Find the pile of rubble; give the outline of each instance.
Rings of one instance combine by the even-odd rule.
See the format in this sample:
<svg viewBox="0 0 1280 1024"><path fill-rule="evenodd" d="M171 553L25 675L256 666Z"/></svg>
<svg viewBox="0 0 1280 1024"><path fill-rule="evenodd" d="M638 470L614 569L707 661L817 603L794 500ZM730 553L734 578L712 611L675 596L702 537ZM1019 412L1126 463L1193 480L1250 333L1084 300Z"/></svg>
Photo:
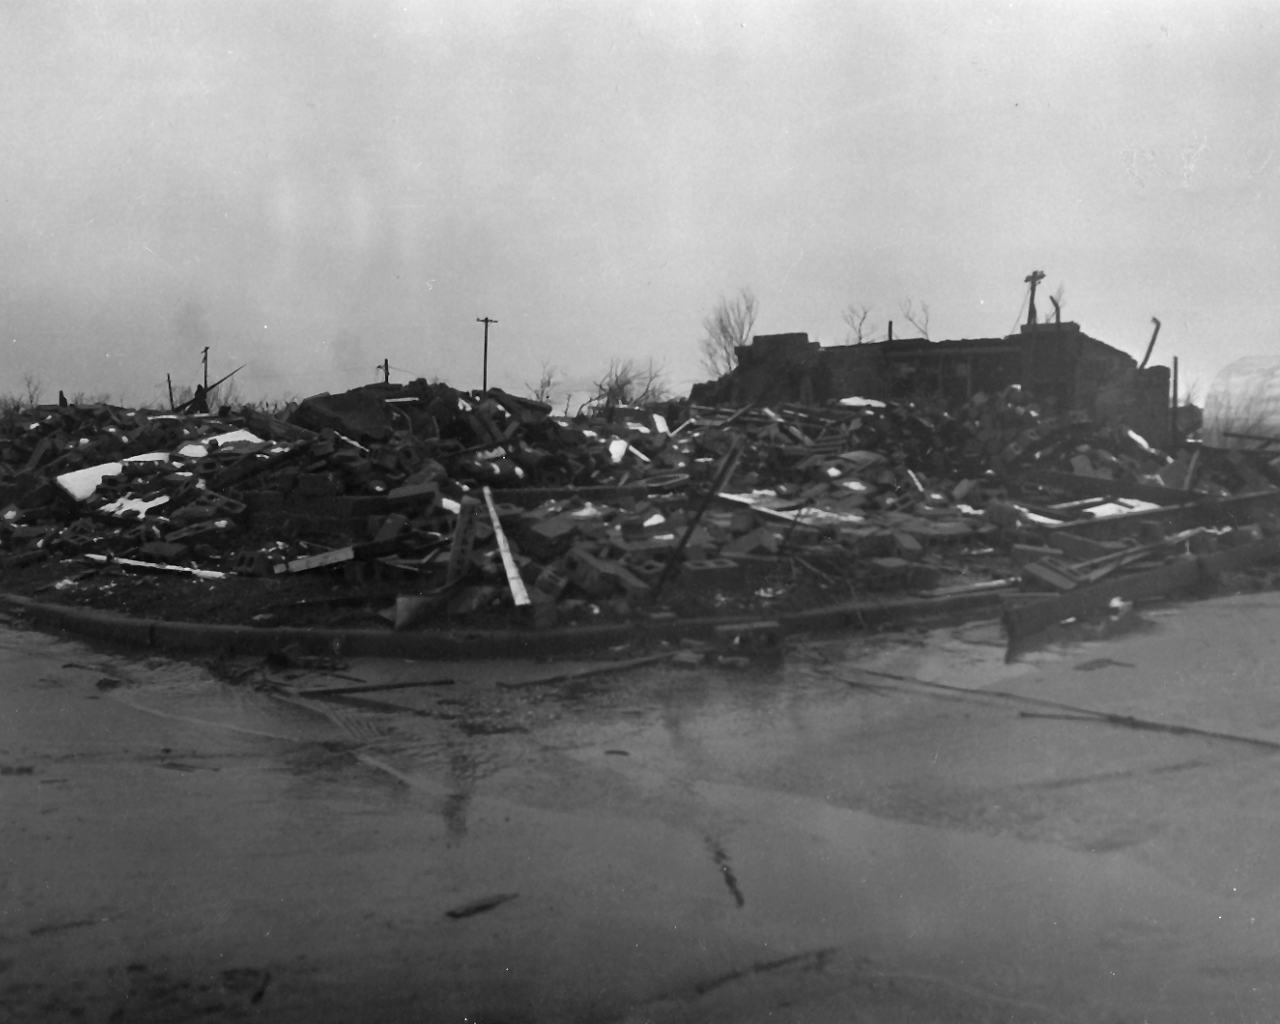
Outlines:
<svg viewBox="0 0 1280 1024"><path fill-rule="evenodd" d="M468 393L421 381L312 397L276 416L250 407L202 415L94 406L40 406L3 424L0 443L0 564L11 582L22 568L80 561L88 568L55 584L68 601L91 572L164 573L211 581L246 576L288 584L309 579L373 608L399 630L495 615L536 628L603 615L762 614L901 591L939 595L996 586L1018 592L1018 601L1089 587L1105 577L1229 543L1226 534L1257 542L1269 528L1269 506L1242 523L1229 505L1236 495L1280 495L1274 453L1189 447L1170 458L1127 430L1090 423L1080 415L1047 420L1014 389L973 399L958 412L853 399L826 407L720 409L677 404L647 409L602 406L573 418L497 389ZM1095 541L1085 536L1107 520L1132 527Z"/></svg>

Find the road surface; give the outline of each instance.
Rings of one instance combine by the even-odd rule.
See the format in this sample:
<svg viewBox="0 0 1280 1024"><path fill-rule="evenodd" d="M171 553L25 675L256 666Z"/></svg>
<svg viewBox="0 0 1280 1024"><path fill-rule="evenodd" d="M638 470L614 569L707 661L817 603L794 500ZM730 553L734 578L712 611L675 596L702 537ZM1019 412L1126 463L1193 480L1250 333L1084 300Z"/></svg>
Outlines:
<svg viewBox="0 0 1280 1024"><path fill-rule="evenodd" d="M742 671L658 665L557 684L516 686L564 671L566 664L361 662L302 670L245 665L219 678L202 666L118 656L9 625L0 634L0 1021L475 1021L1251 1022L1280 1018L1280 746L1280 693L1275 674L1280 595L1256 594L1149 611L1121 636L1069 638L1008 666L995 623L796 644L782 665ZM1056 705L1194 727L1215 735L1131 728ZM406 684L365 693L306 697L315 690Z"/></svg>

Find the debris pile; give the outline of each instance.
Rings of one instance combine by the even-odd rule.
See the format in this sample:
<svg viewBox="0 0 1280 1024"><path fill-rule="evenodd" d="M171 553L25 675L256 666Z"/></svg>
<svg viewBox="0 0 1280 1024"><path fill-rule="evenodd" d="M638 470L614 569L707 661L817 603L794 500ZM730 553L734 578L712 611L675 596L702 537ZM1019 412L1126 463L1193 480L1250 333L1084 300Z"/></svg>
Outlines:
<svg viewBox="0 0 1280 1024"><path fill-rule="evenodd" d="M271 581L280 606L363 604L393 629L493 620L539 627L603 617L673 616L699 612L758 616L903 591L938 595L987 588L1021 589L1016 604L1093 586L1108 577L1150 569L1158 561L1264 540L1271 508L1230 504L1280 492L1274 453L1189 447L1170 458L1127 429L1093 423L1081 414L1046 419L1015 387L993 396L975 395L960 411L853 399L825 407L599 407L573 418L497 389L467 393L422 380L315 396L276 415L252 408L193 414L96 407L38 407L3 424L0 433L0 569L79 561L88 567L52 585L64 600L89 599L89 574L164 573L212 582L237 577ZM1089 539L1107 521L1124 527Z"/></svg>

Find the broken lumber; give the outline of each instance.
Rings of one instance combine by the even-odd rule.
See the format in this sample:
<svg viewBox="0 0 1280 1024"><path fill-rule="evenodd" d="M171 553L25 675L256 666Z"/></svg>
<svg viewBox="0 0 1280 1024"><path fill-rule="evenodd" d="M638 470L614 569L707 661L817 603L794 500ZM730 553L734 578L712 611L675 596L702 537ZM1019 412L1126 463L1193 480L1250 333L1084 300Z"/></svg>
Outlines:
<svg viewBox="0 0 1280 1024"><path fill-rule="evenodd" d="M483 495L486 502L492 525L514 604L518 607L528 606L532 603L513 557L490 489L486 484L483 488Z"/></svg>
<svg viewBox="0 0 1280 1024"><path fill-rule="evenodd" d="M353 546L348 546L312 555L306 556L276 564L273 569L276 574L295 573L342 563L355 558L355 551Z"/></svg>
<svg viewBox="0 0 1280 1024"><path fill-rule="evenodd" d="M1019 482L1051 487L1083 498L1092 497L1124 498L1164 505L1180 504L1198 498L1195 494L1186 490L1148 485L1051 470L1032 469L1022 473Z"/></svg>
<svg viewBox="0 0 1280 1024"><path fill-rule="evenodd" d="M92 553L86 553L83 557L88 560L101 564L111 564L146 570L189 574L201 579L219 580L228 578L228 573L212 570L206 570L185 566L117 557Z"/></svg>
<svg viewBox="0 0 1280 1024"><path fill-rule="evenodd" d="M452 539L446 577L446 587L456 581L462 573L462 567L469 555L474 536L472 524L477 506L475 499L464 495L456 519L455 528Z"/></svg>
<svg viewBox="0 0 1280 1024"><path fill-rule="evenodd" d="M1154 510L1137 511L1088 520L1076 520L1060 525L1044 525L1040 527L1051 546L1061 546L1054 536L1059 530L1097 541L1113 540L1138 532L1141 524L1147 522L1159 524L1169 534L1200 526L1241 525L1258 521L1280 512L1280 492L1263 492L1169 506Z"/></svg>
<svg viewBox="0 0 1280 1024"><path fill-rule="evenodd" d="M1132 601L1159 598L1189 587L1220 572L1258 564L1280 558L1280 538L1268 538L1211 555L1181 557L1160 568L1088 585L1049 599L1005 610L1003 618L1008 637L1010 655L1018 644L1030 636L1065 620L1107 608L1113 599Z"/></svg>

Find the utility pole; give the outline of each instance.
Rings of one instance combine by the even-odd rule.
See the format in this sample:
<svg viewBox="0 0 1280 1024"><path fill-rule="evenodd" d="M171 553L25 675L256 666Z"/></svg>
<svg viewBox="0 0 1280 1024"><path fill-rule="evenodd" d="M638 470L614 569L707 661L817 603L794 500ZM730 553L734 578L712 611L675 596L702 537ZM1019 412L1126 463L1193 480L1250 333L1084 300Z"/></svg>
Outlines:
<svg viewBox="0 0 1280 1024"><path fill-rule="evenodd" d="M384 379L384 384L389 383L389 359L385 358L383 362L378 368L382 370Z"/></svg>
<svg viewBox="0 0 1280 1024"><path fill-rule="evenodd" d="M166 372L166 379L168 387L170 410L173 411L174 407L173 389L172 388L171 375Z"/></svg>
<svg viewBox="0 0 1280 1024"><path fill-rule="evenodd" d="M499 322L486 316L483 318L476 318L478 322L484 323L484 346L483 367L482 390L487 391L487 362L488 340L488 328L491 323L495 324Z"/></svg>
<svg viewBox="0 0 1280 1024"><path fill-rule="evenodd" d="M209 346L204 346L202 357L203 367L203 385L206 395L208 391L208 358Z"/></svg>

